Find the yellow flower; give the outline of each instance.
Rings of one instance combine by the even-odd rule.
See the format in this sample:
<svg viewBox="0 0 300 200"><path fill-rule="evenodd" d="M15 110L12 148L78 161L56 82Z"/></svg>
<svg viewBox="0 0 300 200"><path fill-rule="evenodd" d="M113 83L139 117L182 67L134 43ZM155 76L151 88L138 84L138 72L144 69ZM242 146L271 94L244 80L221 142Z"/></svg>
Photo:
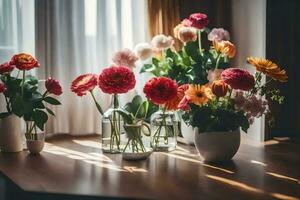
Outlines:
<svg viewBox="0 0 300 200"><path fill-rule="evenodd" d="M207 104L209 100L211 100L213 97L214 96L211 90L211 88L205 85L201 86L202 85L190 85L188 90L185 92L186 96L186 97L190 102L200 106Z"/></svg>
<svg viewBox="0 0 300 200"><path fill-rule="evenodd" d="M219 52L220 52L225 55L229 57L229 58L233 58L234 57L236 53L236 49L235 45L228 41L220 41L222 42L213 41L213 45L216 51Z"/></svg>
<svg viewBox="0 0 300 200"><path fill-rule="evenodd" d="M277 80L281 82L286 82L288 81L288 77L285 70L279 68L276 64L269 60L263 58L249 57L248 59L247 57L247 62L255 67L257 71L261 72L271 77L272 79Z"/></svg>

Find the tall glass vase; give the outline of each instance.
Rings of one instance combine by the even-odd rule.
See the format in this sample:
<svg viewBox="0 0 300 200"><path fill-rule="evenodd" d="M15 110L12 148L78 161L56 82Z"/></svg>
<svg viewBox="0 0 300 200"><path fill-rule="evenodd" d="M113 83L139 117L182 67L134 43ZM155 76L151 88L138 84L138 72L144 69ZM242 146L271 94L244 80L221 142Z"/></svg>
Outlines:
<svg viewBox="0 0 300 200"><path fill-rule="evenodd" d="M110 108L103 114L102 121L102 146L103 152L108 153L121 153L123 150L125 141L125 133L123 127L123 120L121 116L117 111L119 108L119 103L118 96L119 95L115 94L112 96L112 100Z"/></svg>
<svg viewBox="0 0 300 200"><path fill-rule="evenodd" d="M178 127L179 123L179 119L176 113L174 112L165 110L165 108L161 107L160 109L151 116L151 145L155 152L156 151L170 151L175 150L177 143Z"/></svg>

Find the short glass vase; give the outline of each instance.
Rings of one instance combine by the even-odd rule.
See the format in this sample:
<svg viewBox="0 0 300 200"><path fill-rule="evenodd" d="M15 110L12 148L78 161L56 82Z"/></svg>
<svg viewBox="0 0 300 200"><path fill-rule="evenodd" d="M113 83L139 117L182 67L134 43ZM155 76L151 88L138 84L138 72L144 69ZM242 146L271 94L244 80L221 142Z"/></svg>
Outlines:
<svg viewBox="0 0 300 200"><path fill-rule="evenodd" d="M25 135L27 147L28 151L32 154L38 154L43 150L45 142L45 133L39 129L37 127L33 121L26 121L26 130Z"/></svg>

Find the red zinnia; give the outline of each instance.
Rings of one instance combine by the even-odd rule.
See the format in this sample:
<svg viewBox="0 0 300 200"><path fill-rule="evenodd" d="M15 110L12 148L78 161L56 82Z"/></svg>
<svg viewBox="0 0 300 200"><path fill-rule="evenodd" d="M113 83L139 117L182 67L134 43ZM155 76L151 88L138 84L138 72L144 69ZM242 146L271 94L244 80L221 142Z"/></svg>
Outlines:
<svg viewBox="0 0 300 200"><path fill-rule="evenodd" d="M57 96L62 94L63 92L62 93L62 88L60 84L57 80L53 79L50 77L46 80L45 85L45 86L48 92L52 94L57 95Z"/></svg>
<svg viewBox="0 0 300 200"><path fill-rule="evenodd" d="M71 85L71 91L75 93L79 96L87 95L86 94L87 92L93 90L96 86L98 82L97 79L97 75L93 74L85 74L81 75L74 80Z"/></svg>
<svg viewBox="0 0 300 200"><path fill-rule="evenodd" d="M188 25L199 29L203 29L209 22L207 15L202 13L195 13L191 15L190 15L188 19L189 21L184 22L187 24L190 24Z"/></svg>
<svg viewBox="0 0 300 200"><path fill-rule="evenodd" d="M0 83L0 93L4 93L7 89L5 85L2 83Z"/></svg>
<svg viewBox="0 0 300 200"><path fill-rule="evenodd" d="M100 88L104 93L113 94L117 94L126 93L130 90L134 88L136 81L134 74L128 67L120 66L110 66L112 67L105 68L99 76L98 81L98 85Z"/></svg>
<svg viewBox="0 0 300 200"><path fill-rule="evenodd" d="M178 87L176 82L168 78L164 77L160 77L156 78L157 77L150 79L145 85L143 90L147 98L155 104L161 105L159 104L164 104L169 101L176 97L177 93L177 87Z"/></svg>
<svg viewBox="0 0 300 200"><path fill-rule="evenodd" d="M13 66L8 62L6 62L0 65L0 74L6 73L10 73L12 70L13 72L14 66Z"/></svg>
<svg viewBox="0 0 300 200"><path fill-rule="evenodd" d="M15 55L11 58L10 64L15 66L20 70L30 70L36 67L38 67L40 66L37 60L32 56L28 54L22 53Z"/></svg>
<svg viewBox="0 0 300 200"><path fill-rule="evenodd" d="M232 87L234 89L238 89L247 91L252 89L253 88L255 84L255 80L253 76L247 71L242 69L234 68L228 68L221 73L221 79L226 83Z"/></svg>

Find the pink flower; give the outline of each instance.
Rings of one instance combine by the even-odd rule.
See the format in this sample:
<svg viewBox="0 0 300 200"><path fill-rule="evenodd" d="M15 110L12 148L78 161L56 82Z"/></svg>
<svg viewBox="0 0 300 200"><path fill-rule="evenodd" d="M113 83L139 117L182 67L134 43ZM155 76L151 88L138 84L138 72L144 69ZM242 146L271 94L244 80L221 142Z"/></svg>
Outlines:
<svg viewBox="0 0 300 200"><path fill-rule="evenodd" d="M153 55L153 51L152 46L148 43L140 43L136 45L135 49L136 55L137 55L139 59L144 60L145 60Z"/></svg>
<svg viewBox="0 0 300 200"><path fill-rule="evenodd" d="M234 100L235 108L239 110L242 110L245 104L246 100L245 95L244 97L244 92L240 90L236 90L235 92L234 90Z"/></svg>
<svg viewBox="0 0 300 200"><path fill-rule="evenodd" d="M173 45L174 41L172 37L170 36L166 36L162 34L154 36L151 42L152 46L156 49L154 50L160 50L158 51L164 50L169 48Z"/></svg>
<svg viewBox="0 0 300 200"><path fill-rule="evenodd" d="M190 104L189 106L190 101L185 97L179 102L178 107L178 109L185 111L186 111L190 110Z"/></svg>
<svg viewBox="0 0 300 200"><path fill-rule="evenodd" d="M242 69L236 68L228 68L221 73L221 79L226 83L232 87L234 89L238 89L248 91L252 89L254 87L255 81L254 77L247 71Z"/></svg>
<svg viewBox="0 0 300 200"><path fill-rule="evenodd" d="M62 94L63 92L62 93L62 88L59 82L56 80L50 77L46 80L45 85L45 86L48 92L52 94L57 95L57 96Z"/></svg>
<svg viewBox="0 0 300 200"><path fill-rule="evenodd" d="M191 27L194 27L198 29L202 29L207 26L207 25L209 22L207 15L202 13L195 13L191 15L190 15L188 19L190 21L185 21L186 24L190 24Z"/></svg>
<svg viewBox="0 0 300 200"><path fill-rule="evenodd" d="M114 54L112 59L115 64L119 66L125 66L131 68L135 67L135 63L138 59L138 58L131 50L127 49L124 49L119 51Z"/></svg>
<svg viewBox="0 0 300 200"><path fill-rule="evenodd" d="M0 83L0 93L3 93L7 91L7 90L6 86L2 83Z"/></svg>
<svg viewBox="0 0 300 200"><path fill-rule="evenodd" d="M213 69L215 70L210 70L209 69L207 78L209 82L209 83L213 83L214 81L222 79L221 78L221 73L225 70L221 69Z"/></svg>
<svg viewBox="0 0 300 200"><path fill-rule="evenodd" d="M259 117L263 115L267 109L268 107L267 108L268 103L267 100L264 100L260 97L255 96L257 95L253 95L249 98L248 98L244 105L243 110L247 112L250 116L255 117Z"/></svg>
<svg viewBox="0 0 300 200"><path fill-rule="evenodd" d="M13 71L14 67L14 66L9 63L11 62L6 62L0 65L0 74L9 73L12 71Z"/></svg>
<svg viewBox="0 0 300 200"><path fill-rule="evenodd" d="M184 27L179 28L178 33L178 39L182 41L184 43L192 41L196 41L197 39L197 30L195 28L191 27L186 27L182 26Z"/></svg>
<svg viewBox="0 0 300 200"><path fill-rule="evenodd" d="M74 80L73 81L71 85L71 91L75 93L79 96L85 96L88 91L92 91L97 85L98 83L97 78L98 80L98 76L94 74L84 74L79 76Z"/></svg>
<svg viewBox="0 0 300 200"><path fill-rule="evenodd" d="M208 35L208 40L213 41L215 41L220 42L224 40L230 40L229 32L225 30L222 28L214 28Z"/></svg>

